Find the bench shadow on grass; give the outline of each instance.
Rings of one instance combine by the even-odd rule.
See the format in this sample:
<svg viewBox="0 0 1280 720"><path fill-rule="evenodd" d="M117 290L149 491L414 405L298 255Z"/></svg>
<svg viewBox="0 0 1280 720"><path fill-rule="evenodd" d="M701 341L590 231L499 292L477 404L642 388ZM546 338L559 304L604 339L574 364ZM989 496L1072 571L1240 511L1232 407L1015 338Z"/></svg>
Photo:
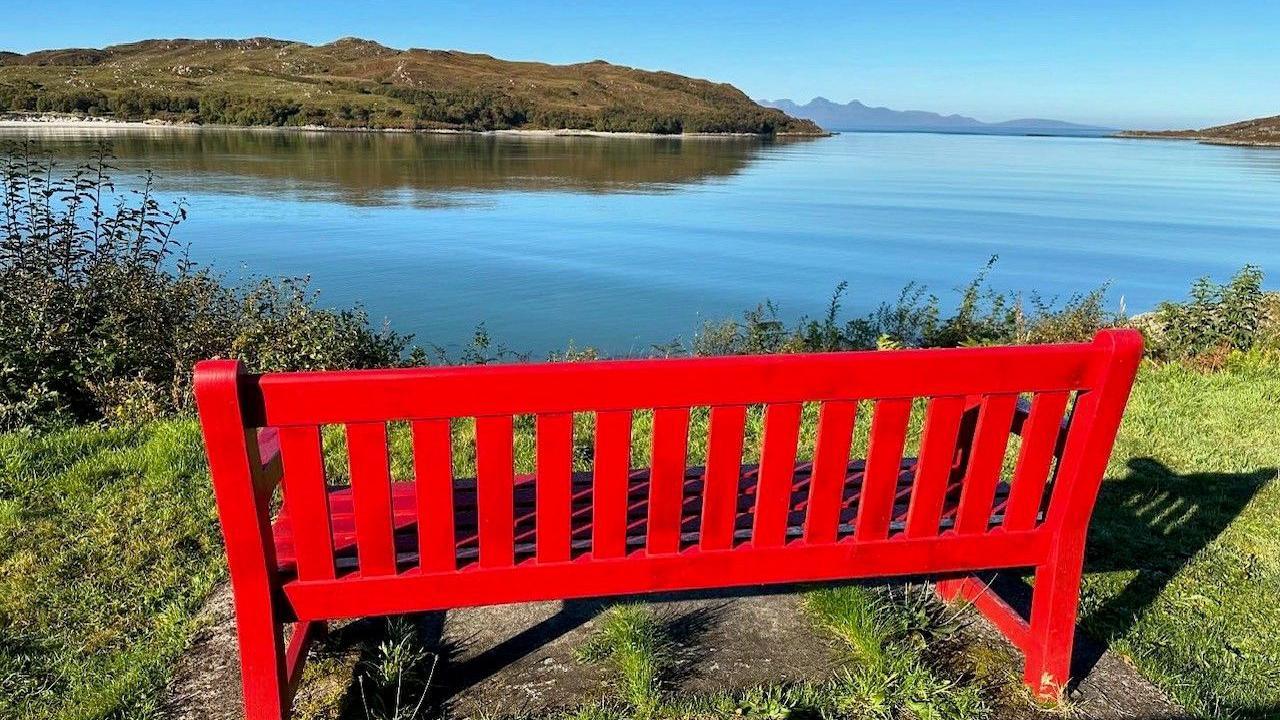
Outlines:
<svg viewBox="0 0 1280 720"><path fill-rule="evenodd" d="M1264 468L1242 473L1211 472L1179 474L1154 458L1135 458L1129 461L1125 476L1104 482L1089 534L1085 565L1086 574L1120 572L1135 573L1122 590L1081 616L1081 626L1086 634L1109 645L1126 635L1138 620L1193 558L1227 529L1266 485L1277 479L1277 468ZM1221 708L1235 718L1275 718L1280 708L1249 707ZM1094 643L1082 643L1084 652L1072 662L1077 668L1087 670L1097 661L1099 652L1087 652Z"/></svg>
<svg viewBox="0 0 1280 720"><path fill-rule="evenodd" d="M1260 490L1277 478L1277 468L1265 468L1243 473L1177 473L1154 458L1131 458L1124 476L1108 478L1102 486L1087 540L1085 576L1112 573L1133 575L1119 591L1092 607L1082 607L1071 675L1077 679L1088 676L1111 644L1127 635L1144 612L1151 607L1178 573L1198 554L1225 531ZM1032 588L1010 573L987 577L1000 595L1027 617ZM1245 720L1277 717L1280 708L1252 707L1221 708L1232 716Z"/></svg>
<svg viewBox="0 0 1280 720"><path fill-rule="evenodd" d="M1123 589L1084 613L1071 676L1079 678L1089 674L1109 644L1126 635L1140 616L1196 554L1219 536L1267 483L1277 478L1276 468L1263 468L1247 473L1177 473L1153 458L1130 459L1126 474L1103 483L1088 538L1085 574L1133 573ZM451 698L588 622L610 606L630 599L624 597L566 601L558 612L479 654L457 661L467 640L449 646L443 632L444 613L425 613L414 617L423 646L440 655L443 678L439 673L429 701L435 711L446 708ZM732 597L797 591L792 585L767 588L741 588L645 597L648 602L701 597ZM356 623L347 636L362 645L362 661L373 659L386 624ZM1003 575L993 580L997 591L1025 614L1031 589L1013 576ZM1243 707L1231 709L1234 718L1273 718L1280 708ZM347 707L342 717L364 717L360 707Z"/></svg>

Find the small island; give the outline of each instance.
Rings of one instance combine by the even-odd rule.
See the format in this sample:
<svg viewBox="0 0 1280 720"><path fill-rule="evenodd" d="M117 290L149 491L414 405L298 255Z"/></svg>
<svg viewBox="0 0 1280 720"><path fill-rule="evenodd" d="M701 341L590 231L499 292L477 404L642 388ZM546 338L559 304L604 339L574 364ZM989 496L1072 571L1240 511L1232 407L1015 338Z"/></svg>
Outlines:
<svg viewBox="0 0 1280 720"><path fill-rule="evenodd" d="M665 72L640 70L599 61L568 65L505 61L483 54L421 49L400 50L353 37L318 46L267 37L239 40L149 40L97 49L46 50L23 54L0 52L0 112L10 120L97 120L182 124L416 131L574 131L588 133L826 135L816 124L757 104L735 86Z"/></svg>
<svg viewBox="0 0 1280 720"><path fill-rule="evenodd" d="M1265 147L1280 147L1280 115L1199 129L1153 131L1141 130L1129 130L1118 133L1115 137L1132 138L1173 139L1192 140L1207 144Z"/></svg>

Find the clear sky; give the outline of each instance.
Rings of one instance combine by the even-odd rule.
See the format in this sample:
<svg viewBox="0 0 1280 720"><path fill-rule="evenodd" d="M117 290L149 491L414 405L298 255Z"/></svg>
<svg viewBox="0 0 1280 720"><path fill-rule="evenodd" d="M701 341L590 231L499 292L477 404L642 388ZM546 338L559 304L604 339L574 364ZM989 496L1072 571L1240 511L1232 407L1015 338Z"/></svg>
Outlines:
<svg viewBox="0 0 1280 720"><path fill-rule="evenodd" d="M186 0L59 0L54 3L0 0L0 48L23 52L54 47L95 47L153 37L274 37L319 43L354 34L391 46L454 49L559 63L599 59L649 69L661 69L733 83L755 98L807 100L818 94L840 102L855 98L872 105L962 113L986 120L1043 117L1121 127L1189 127L1280 113L1280 0L1159 0L1047 0L823 2L774 0L597 2L374 2L314 0L310 2Z"/></svg>

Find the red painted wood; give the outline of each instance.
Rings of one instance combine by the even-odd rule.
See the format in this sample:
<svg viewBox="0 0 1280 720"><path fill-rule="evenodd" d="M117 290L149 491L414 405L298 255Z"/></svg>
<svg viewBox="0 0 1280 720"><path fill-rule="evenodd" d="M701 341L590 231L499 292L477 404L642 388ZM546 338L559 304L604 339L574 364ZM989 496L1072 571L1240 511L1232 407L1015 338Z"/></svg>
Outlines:
<svg viewBox="0 0 1280 720"><path fill-rule="evenodd" d="M632 413L627 411L598 412L596 420L596 440L594 466L592 533L592 556L597 559L608 559L622 557L626 551L628 488L628 477L630 470Z"/></svg>
<svg viewBox="0 0 1280 720"><path fill-rule="evenodd" d="M956 525L956 532L964 534L984 532L988 529L996 488L999 481L1017 401L1017 395L995 395L984 397L979 413L973 448L965 474Z"/></svg>
<svg viewBox="0 0 1280 720"><path fill-rule="evenodd" d="M805 541L809 543L833 543L837 537L839 514L847 472L854 420L857 404L852 401L828 401L822 405L819 415L813 474L811 478L805 527Z"/></svg>
<svg viewBox="0 0 1280 720"><path fill-rule="evenodd" d="M855 529L856 538L861 541L880 540L888 536L906 434L912 403L910 399L897 398L877 401L873 417L866 471Z"/></svg>
<svg viewBox="0 0 1280 720"><path fill-rule="evenodd" d="M277 571L276 553L270 521L270 507L257 490L247 437L246 398L241 386L252 386L239 363L232 360L210 360L199 363L194 370L194 389L223 535L232 589L241 666L241 684L246 718L286 718L290 707L286 651L283 635L283 611L275 602L281 583Z"/></svg>
<svg viewBox="0 0 1280 720"><path fill-rule="evenodd" d="M1033 527L1040 509L1061 427L1062 420L1069 398L1069 393L1038 393L1033 399L1030 412L1021 432L1022 442L1014 475L1008 504L1002 526L1009 530L1027 530Z"/></svg>
<svg viewBox="0 0 1280 720"><path fill-rule="evenodd" d="M421 568L425 571L453 570L455 566L455 524L451 434L449 419L415 421L412 425L413 454L416 483L416 511L418 523L418 547Z"/></svg>
<svg viewBox="0 0 1280 720"><path fill-rule="evenodd" d="M760 472L752 538L752 544L757 547L772 547L782 545L786 540L787 524L793 490L799 428L803 406L798 403L768 405L765 413Z"/></svg>
<svg viewBox="0 0 1280 720"><path fill-rule="evenodd" d="M671 553L679 551L684 479L686 466L689 417L689 408L662 408L654 411L651 456L651 466L646 550L651 554Z"/></svg>
<svg viewBox="0 0 1280 720"><path fill-rule="evenodd" d="M738 494L744 443L746 408L742 406L721 406L711 410L706 474L704 482L700 532L700 546L705 550L721 550L730 548L733 542L734 528L738 505Z"/></svg>
<svg viewBox="0 0 1280 720"><path fill-rule="evenodd" d="M479 564L483 567L500 567L513 565L514 560L514 526L513 488L514 478L513 453L513 419L509 416L476 418L477 505L479 545Z"/></svg>
<svg viewBox="0 0 1280 720"><path fill-rule="evenodd" d="M1026 653L1025 680L1041 696L1059 693L1068 675L1087 525L1141 354L1141 336L1129 330L1099 332L1092 343L1046 346L250 375L231 361L208 361L196 367L195 389L234 588L247 718L285 718L289 706L288 669L304 649L283 646L284 623L421 611L484 604L763 584L1032 568L1037 576L1026 630L969 584L943 585L974 600ZM320 493L316 427L330 423L348 424L352 487ZM390 484L387 469L385 422L413 420L415 483ZM452 479L449 421L476 416L478 477L475 482ZM515 479L512 462L514 414L538 414L538 474ZM571 474L571 412L597 416L595 467L591 478ZM685 468L689 409L713 407L707 471ZM761 467L740 466L742 406L767 406ZM651 468L629 472L631 413L656 407ZM796 440L802 402L824 402L815 466L796 465ZM898 458L911 397L930 397L920 462ZM876 401L868 463L847 458L855 400ZM266 427L279 427L286 502L273 529L268 490L277 477ZM1009 499L997 479L1009 431L1025 438ZM1044 520L1036 525L1038 485L1055 450L1060 455ZM1055 438L1062 396L1080 393L1062 447ZM1037 397L1029 416L1014 423L1014 400L1027 392ZM961 422L966 397L984 398L974 426ZM1011 517L998 532L987 532L997 498ZM956 447L965 448L963 474L952 472ZM420 549L419 565L397 573L396 560L409 564Z"/></svg>
<svg viewBox="0 0 1280 720"><path fill-rule="evenodd" d="M536 514L537 559L541 562L558 562L568 560L570 555L572 462L573 458L573 416L569 414L539 415L536 422L537 499Z"/></svg>
<svg viewBox="0 0 1280 720"><path fill-rule="evenodd" d="M705 552L693 547L677 554L650 555L634 554L617 560L597 561L585 557L568 563L524 565L491 569L477 568L449 574L425 575L406 573L396 578L287 583L284 587L300 617L350 617L408 612L410 607L425 610L494 604L680 590L948 572L957 569L967 572L1000 568L1009 564L1028 566L1044 561L1048 537L1033 533L936 538L917 541L898 539L865 543L845 542L814 545L799 543L773 548L739 548L729 552Z"/></svg>
<svg viewBox="0 0 1280 720"><path fill-rule="evenodd" d="M1030 636L1030 625L1021 615L1002 598L992 590L990 586L974 576L967 576L962 578L938 582L937 587L940 595L947 601L961 600L972 604L989 619L1014 646L1025 650Z"/></svg>
<svg viewBox="0 0 1280 720"><path fill-rule="evenodd" d="M359 564L361 575L393 575L397 569L392 528L390 480L386 425L381 423L361 423L347 426L348 458L354 504Z"/></svg>
<svg viewBox="0 0 1280 720"><path fill-rule="evenodd" d="M1044 345L1038 346L749 356L687 359L634 360L324 372L272 373L258 378L254 400L246 409L259 425L326 424L394 419L554 413L656 407L684 407L812 401L827 398L857 398L994 394L1077 389L1084 387L1091 345Z"/></svg>
<svg viewBox="0 0 1280 720"><path fill-rule="evenodd" d="M947 486L952 472L957 438L966 401L964 397L943 397L930 400L926 413L924 430L921 441L921 452L911 496L905 533L909 538L923 538L938 534Z"/></svg>
<svg viewBox="0 0 1280 720"><path fill-rule="evenodd" d="M284 487L284 501L298 528L294 535L295 552L298 576L305 580L331 579L335 576L332 534L319 428L312 426L297 426L283 429L279 434L283 467L287 477Z"/></svg>

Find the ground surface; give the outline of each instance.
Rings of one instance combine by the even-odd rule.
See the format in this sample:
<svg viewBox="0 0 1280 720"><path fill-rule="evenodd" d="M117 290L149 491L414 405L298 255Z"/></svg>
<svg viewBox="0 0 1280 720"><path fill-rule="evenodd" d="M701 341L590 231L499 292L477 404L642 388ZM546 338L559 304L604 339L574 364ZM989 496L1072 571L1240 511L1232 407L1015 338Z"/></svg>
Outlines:
<svg viewBox="0 0 1280 720"><path fill-rule="evenodd" d="M422 616L428 643L442 650L429 698L430 708L456 718L553 716L615 696L619 690L606 667L583 662L579 655L598 628L602 611L616 600L536 603L475 608ZM803 608L803 594L785 589L651 597L645 601L670 628L677 647L668 692L693 698L763 685L780 685L828 678L845 663L832 637L812 622ZM1066 709L1049 712L1025 700L1016 676L1018 653L972 610L964 612L966 639L970 652L991 658L988 680L1002 685L991 694L999 697L995 718L1034 718L1065 714L1076 718L1155 719L1189 717L1122 658L1087 640L1080 643L1077 666L1082 680L1072 691ZM205 609L209 623L179 666L177 677L162 708L164 716L176 720L235 720L240 717L239 678L229 591L223 586ZM348 681L359 658L357 634L379 634L376 621L346 627L316 656L324 656L324 672L310 672L297 706L300 715L314 717L360 717L359 690Z"/></svg>
<svg viewBox="0 0 1280 720"><path fill-rule="evenodd" d="M1196 717L1268 718L1280 714L1280 555L1280 411L1280 363L1242 356L1212 374L1178 365L1142 368L1091 528L1080 619L1082 631L1131 664ZM178 674L234 666L228 625L195 617L207 590L218 579L221 552L195 423L179 419L130 428L83 427L42 435L0 435L0 717L58 718L157 717L157 702L193 632L223 642L221 655L190 655L178 664ZM319 708L347 694L358 655L319 657L304 700ZM237 683L216 673L207 682L229 702L236 701ZM342 641L358 636L357 628L335 634ZM178 695L192 683L177 682Z"/></svg>

